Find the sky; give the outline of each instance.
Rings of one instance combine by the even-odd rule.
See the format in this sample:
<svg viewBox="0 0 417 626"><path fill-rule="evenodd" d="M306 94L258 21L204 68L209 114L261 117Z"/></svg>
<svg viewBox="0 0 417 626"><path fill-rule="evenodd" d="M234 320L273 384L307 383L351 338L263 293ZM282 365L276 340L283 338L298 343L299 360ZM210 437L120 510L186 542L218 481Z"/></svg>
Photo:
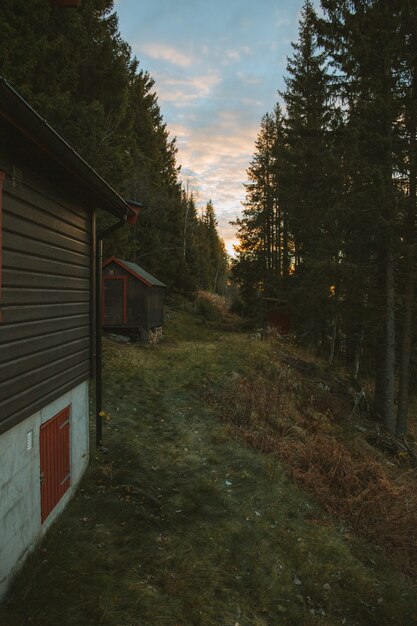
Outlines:
<svg viewBox="0 0 417 626"><path fill-rule="evenodd" d="M278 90L283 90L287 56L292 54L291 41L296 41L302 0L162 0L116 0L115 7L119 17L119 27L122 38L129 43L142 68L153 77L159 105L171 137L177 137L178 157L184 187L196 194L200 210L210 198L214 205L219 224L219 231L230 254L236 241L235 228L228 223L241 214L245 193L246 172L255 150L254 145L263 115L272 111L279 97Z"/></svg>

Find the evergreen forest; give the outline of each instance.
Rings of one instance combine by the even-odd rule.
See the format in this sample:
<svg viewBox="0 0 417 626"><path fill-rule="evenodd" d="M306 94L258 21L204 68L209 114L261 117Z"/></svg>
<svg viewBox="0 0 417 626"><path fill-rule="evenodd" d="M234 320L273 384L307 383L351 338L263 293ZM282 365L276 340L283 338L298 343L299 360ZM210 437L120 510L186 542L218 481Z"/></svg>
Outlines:
<svg viewBox="0 0 417 626"><path fill-rule="evenodd" d="M266 298L286 303L291 313L292 330L298 341L332 363L341 362L349 368L353 381L364 375L374 378L374 410L388 430L403 436L407 431L408 404L417 368L414 349L416 241L417 10L412 0L321 0L319 15L310 0L305 0L301 13L298 38L287 61L285 85L272 112L263 115L253 157L248 167L243 212L236 220L238 243L230 272L240 294L239 312L258 323L262 318ZM0 7L1 38L0 72L53 127L125 198L143 204L137 226L120 231L106 241L105 255L113 254L138 263L174 289L189 296L199 289L223 294L229 275L228 258L219 232L213 203L208 199L202 212L181 179L175 137L171 137L161 112L152 76L142 67L120 34L113 0L84 0L77 11L62 11L43 0L2 0ZM108 225L103 215L100 226Z"/></svg>
<svg viewBox="0 0 417 626"><path fill-rule="evenodd" d="M223 242L219 236L213 204L209 200L199 216L195 196L182 185L177 157L176 139L170 136L159 107L153 79L132 54L130 46L120 36L113 0L84 0L78 10L63 10L43 0L2 0L0 7L1 41L0 50L0 72L10 83L95 170L125 198L142 204L138 223L134 228L121 230L106 240L104 252L138 263L173 289L188 295L199 289L223 293L226 279L227 257ZM103 229L111 218L101 214L99 226Z"/></svg>
<svg viewBox="0 0 417 626"><path fill-rule="evenodd" d="M240 286L247 314L259 315L265 298L275 298L287 303L291 311L293 329L301 342L332 363L337 360L349 368L353 381L362 375L374 378L374 405L376 414L389 431L402 435L406 434L410 379L415 380L417 364L413 337L416 257L416 162L417 82L417 7L409 0L386 2L379 0L322 0L319 17L310 0L305 0L301 13L298 38L287 61L285 86L272 113L263 115L252 160L247 171L246 197L242 217L236 220L239 242L231 273Z"/></svg>

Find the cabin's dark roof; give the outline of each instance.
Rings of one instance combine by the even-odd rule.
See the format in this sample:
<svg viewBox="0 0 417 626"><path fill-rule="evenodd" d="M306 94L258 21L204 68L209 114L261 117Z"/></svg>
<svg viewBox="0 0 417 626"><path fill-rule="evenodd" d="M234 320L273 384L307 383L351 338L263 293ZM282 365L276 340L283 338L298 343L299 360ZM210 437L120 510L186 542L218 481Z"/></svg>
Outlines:
<svg viewBox="0 0 417 626"><path fill-rule="evenodd" d="M126 261L113 256L106 260L103 265L104 267L113 262L117 263L120 266L149 286L167 287L166 285L159 280L141 267L135 263Z"/></svg>
<svg viewBox="0 0 417 626"><path fill-rule="evenodd" d="M65 170L80 180L96 202L98 207L105 210L120 218L124 216L135 219L135 212L123 198L78 154L13 88L4 78L0 76L0 115L20 133L25 135L47 155L52 158Z"/></svg>

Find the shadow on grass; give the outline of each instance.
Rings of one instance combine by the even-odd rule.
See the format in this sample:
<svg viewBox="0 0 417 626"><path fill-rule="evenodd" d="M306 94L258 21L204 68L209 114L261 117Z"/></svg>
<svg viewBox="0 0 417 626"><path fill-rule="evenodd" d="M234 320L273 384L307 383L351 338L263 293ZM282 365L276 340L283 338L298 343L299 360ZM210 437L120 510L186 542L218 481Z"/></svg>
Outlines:
<svg viewBox="0 0 417 626"><path fill-rule="evenodd" d="M354 550L344 531L320 510L319 506L286 476L277 458L242 447L216 419L213 412L202 399L204 386L253 367L254 361L268 367L269 358L261 344L256 346L245 337L229 334L196 342L180 340L151 349L105 343L106 416L104 441L111 451L106 455L92 453L91 464L74 499L16 578L0 616L0 625L77 626L255 626L327 624L412 624L414 607L410 591L403 591L404 581L394 578L387 565L365 545Z"/></svg>

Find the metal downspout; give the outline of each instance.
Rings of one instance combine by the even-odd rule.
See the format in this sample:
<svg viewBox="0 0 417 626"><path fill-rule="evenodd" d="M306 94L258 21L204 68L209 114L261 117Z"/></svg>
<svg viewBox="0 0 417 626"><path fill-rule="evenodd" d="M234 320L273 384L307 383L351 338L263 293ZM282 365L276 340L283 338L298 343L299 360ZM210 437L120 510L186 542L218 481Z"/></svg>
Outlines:
<svg viewBox="0 0 417 626"><path fill-rule="evenodd" d="M127 213L121 220L112 226L105 230L97 233L96 254L96 326L95 331L96 351L96 396L95 400L96 416L96 445L97 449L103 452L107 450L103 446L102 419L104 414L103 409L102 386L102 324L103 308L102 271L103 249L103 239L126 224L127 220Z"/></svg>

